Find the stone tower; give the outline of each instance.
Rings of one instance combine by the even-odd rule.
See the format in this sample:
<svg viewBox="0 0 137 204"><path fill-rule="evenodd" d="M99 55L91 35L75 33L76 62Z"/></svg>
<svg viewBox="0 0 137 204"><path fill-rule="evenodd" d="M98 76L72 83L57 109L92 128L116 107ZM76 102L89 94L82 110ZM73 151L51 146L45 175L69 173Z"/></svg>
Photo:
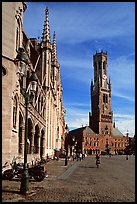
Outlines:
<svg viewBox="0 0 137 204"><path fill-rule="evenodd" d="M111 109L111 85L110 78L108 82L108 75L107 71L108 65L108 59L107 52L104 52L102 51L97 53L93 56L94 76L94 84L92 79L91 81L91 106L91 111L89 114L89 125L94 132L101 135L107 134L111 135L112 131L112 127L113 115Z"/></svg>

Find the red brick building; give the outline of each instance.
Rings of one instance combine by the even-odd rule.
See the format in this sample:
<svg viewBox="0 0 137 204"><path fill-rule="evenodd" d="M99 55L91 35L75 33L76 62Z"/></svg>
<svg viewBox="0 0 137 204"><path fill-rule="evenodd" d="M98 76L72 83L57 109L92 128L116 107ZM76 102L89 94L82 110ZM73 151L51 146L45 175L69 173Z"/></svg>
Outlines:
<svg viewBox="0 0 137 204"><path fill-rule="evenodd" d="M102 52L97 53L93 56L94 76L94 84L92 79L91 84L90 90L91 96L91 111L89 114L89 126L84 127L80 128L70 131L68 136L69 140L70 152L74 151L72 150L74 145L76 146L76 150L82 152L91 154L107 152L113 154L124 153L124 148L128 145L129 141L128 133L125 137L115 126L115 122L113 125L113 113L111 109L111 84L110 77L108 81L108 75L107 71L108 67L108 59L107 52L106 52L100 51ZM75 141L71 140L75 137ZM74 143L76 142L77 144Z"/></svg>

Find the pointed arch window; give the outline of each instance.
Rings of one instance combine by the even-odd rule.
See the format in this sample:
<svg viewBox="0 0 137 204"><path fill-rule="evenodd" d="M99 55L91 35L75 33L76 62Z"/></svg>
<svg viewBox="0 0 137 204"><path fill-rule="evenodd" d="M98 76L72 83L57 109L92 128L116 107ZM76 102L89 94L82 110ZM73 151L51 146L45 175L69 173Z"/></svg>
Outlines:
<svg viewBox="0 0 137 204"><path fill-rule="evenodd" d="M13 128L17 129L16 128L17 116L17 96L14 97L13 106Z"/></svg>
<svg viewBox="0 0 137 204"><path fill-rule="evenodd" d="M101 70L101 65L102 65L100 60L98 63L99 70Z"/></svg>
<svg viewBox="0 0 137 204"><path fill-rule="evenodd" d="M106 61L104 61L103 64L103 73L106 74Z"/></svg>
<svg viewBox="0 0 137 204"><path fill-rule="evenodd" d="M103 103L108 103L108 95L107 94L103 94Z"/></svg>
<svg viewBox="0 0 137 204"><path fill-rule="evenodd" d="M105 130L105 134L108 134L108 127L106 126ZM108 140L107 138L106 140Z"/></svg>

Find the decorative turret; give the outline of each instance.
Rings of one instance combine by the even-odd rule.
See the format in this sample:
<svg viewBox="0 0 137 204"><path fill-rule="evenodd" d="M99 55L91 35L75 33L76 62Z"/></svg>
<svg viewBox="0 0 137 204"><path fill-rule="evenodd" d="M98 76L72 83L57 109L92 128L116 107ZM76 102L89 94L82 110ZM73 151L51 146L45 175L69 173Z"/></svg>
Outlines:
<svg viewBox="0 0 137 204"><path fill-rule="evenodd" d="M56 43L56 34L54 30L53 40L53 44L52 55L52 61L55 62L57 61L57 56Z"/></svg>
<svg viewBox="0 0 137 204"><path fill-rule="evenodd" d="M49 12L48 11L48 7L46 7L45 14L46 14L46 18L43 31L43 35L42 40L45 41L49 41L50 43L50 30L48 16Z"/></svg>

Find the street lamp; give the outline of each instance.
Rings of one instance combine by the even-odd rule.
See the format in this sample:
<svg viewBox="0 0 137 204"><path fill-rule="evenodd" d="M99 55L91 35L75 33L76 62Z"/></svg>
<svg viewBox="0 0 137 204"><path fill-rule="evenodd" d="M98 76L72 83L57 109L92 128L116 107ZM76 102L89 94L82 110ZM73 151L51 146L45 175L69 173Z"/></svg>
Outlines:
<svg viewBox="0 0 137 204"><path fill-rule="evenodd" d="M68 160L67 161L68 153L68 137L69 129L67 124L66 123L65 130L65 147L66 151L65 162L65 166L67 166Z"/></svg>
<svg viewBox="0 0 137 204"><path fill-rule="evenodd" d="M19 62L19 72L18 70L19 77L21 77L25 76L26 78L26 82L23 87L21 81L22 80L19 80L21 89L21 92L25 100L25 110L26 114L25 119L25 128L24 145L24 165L23 174L21 180L21 184L20 191L23 195L24 194L28 193L29 189L29 175L28 171L27 156L27 149L28 131L28 108L29 102L32 102L33 97L36 90L38 79L36 74L33 70L29 79L28 77L27 79L26 74L26 70L27 72L26 65L30 64L27 56L24 50L24 48L19 48L19 51L16 58L16 62ZM28 88L27 86L28 84Z"/></svg>

